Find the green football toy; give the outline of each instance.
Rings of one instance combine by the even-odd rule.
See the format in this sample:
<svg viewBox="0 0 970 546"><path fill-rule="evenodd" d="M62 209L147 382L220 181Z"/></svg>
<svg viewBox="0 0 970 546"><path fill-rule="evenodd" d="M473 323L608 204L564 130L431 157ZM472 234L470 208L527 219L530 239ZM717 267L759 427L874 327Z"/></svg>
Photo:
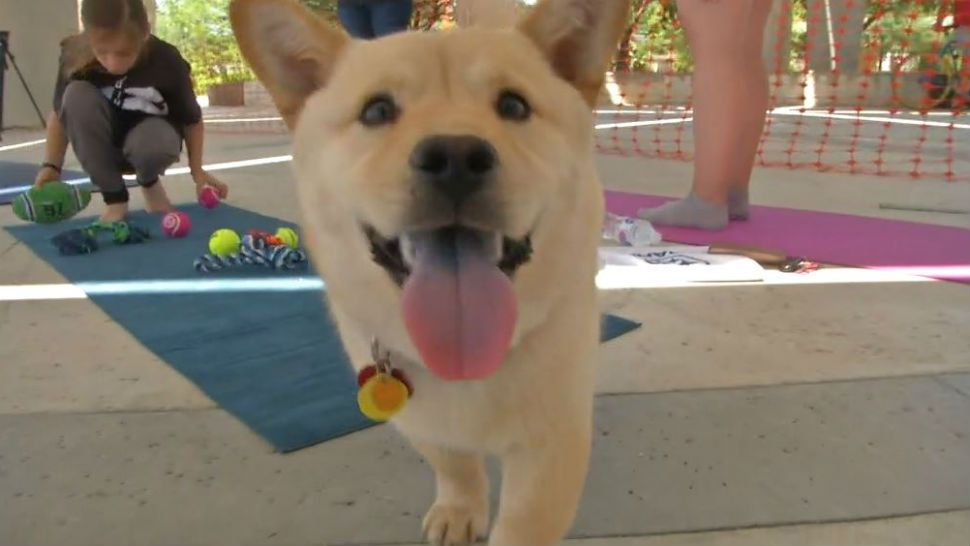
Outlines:
<svg viewBox="0 0 970 546"><path fill-rule="evenodd" d="M71 218L84 209L89 203L91 199L90 191L77 186L58 181L53 181L38 187L33 187L16 197L12 203L12 207L15 214L21 220L43 224L53 224Z"/></svg>

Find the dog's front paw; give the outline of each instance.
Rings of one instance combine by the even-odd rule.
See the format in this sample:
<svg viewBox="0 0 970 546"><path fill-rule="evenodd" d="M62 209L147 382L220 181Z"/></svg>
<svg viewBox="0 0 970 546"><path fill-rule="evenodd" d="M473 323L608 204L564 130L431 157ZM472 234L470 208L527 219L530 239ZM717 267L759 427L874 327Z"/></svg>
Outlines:
<svg viewBox="0 0 970 546"><path fill-rule="evenodd" d="M430 509L424 519L423 527L425 536L431 544L448 546L470 544L486 536L489 520L487 504L477 508L466 504L459 504L436 502Z"/></svg>

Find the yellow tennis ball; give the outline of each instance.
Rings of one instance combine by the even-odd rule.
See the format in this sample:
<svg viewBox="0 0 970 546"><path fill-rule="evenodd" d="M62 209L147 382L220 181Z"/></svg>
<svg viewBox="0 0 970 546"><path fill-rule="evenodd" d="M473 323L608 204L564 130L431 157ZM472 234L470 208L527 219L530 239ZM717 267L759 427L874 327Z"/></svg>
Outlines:
<svg viewBox="0 0 970 546"><path fill-rule="evenodd" d="M288 246L295 249L298 248L299 239L297 233L293 229L286 227L281 227L274 234Z"/></svg>
<svg viewBox="0 0 970 546"><path fill-rule="evenodd" d="M238 234L234 231L230 229L218 229L210 235L209 244L209 249L212 254L225 257L238 253L241 245L241 240Z"/></svg>

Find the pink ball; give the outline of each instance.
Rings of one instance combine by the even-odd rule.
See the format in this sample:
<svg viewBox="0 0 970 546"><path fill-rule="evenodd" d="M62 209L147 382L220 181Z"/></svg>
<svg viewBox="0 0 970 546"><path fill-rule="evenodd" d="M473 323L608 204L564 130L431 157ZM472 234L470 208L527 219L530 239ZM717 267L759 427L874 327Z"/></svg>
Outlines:
<svg viewBox="0 0 970 546"><path fill-rule="evenodd" d="M210 186L205 186L199 194L198 198L201 205L208 209L213 209L220 203L220 199L215 189Z"/></svg>
<svg viewBox="0 0 970 546"><path fill-rule="evenodd" d="M191 228L191 221L189 216L185 212L177 211L166 214L162 220L162 231L169 237L182 237L187 236Z"/></svg>

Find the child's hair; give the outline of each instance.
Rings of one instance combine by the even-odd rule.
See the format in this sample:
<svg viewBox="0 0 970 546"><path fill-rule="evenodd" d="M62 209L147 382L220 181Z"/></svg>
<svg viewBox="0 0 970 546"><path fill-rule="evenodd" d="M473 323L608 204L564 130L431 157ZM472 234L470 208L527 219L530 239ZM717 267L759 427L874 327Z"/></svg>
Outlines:
<svg viewBox="0 0 970 546"><path fill-rule="evenodd" d="M124 32L132 39L140 39L151 33L151 26L143 0L81 0L81 21L86 31L91 28L104 29ZM62 44L66 45L67 61L65 65L65 75L69 76L92 66L97 62L85 32L65 40Z"/></svg>

